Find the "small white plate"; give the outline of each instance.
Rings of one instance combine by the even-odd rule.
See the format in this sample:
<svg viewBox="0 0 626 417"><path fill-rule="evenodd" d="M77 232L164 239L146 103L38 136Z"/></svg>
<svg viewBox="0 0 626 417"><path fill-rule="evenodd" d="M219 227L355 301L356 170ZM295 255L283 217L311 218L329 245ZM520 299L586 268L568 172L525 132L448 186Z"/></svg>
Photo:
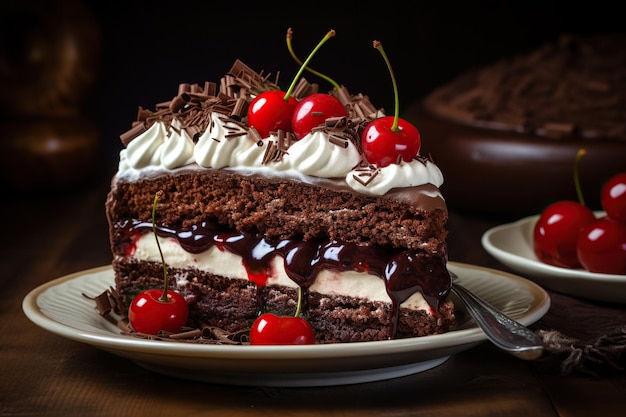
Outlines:
<svg viewBox="0 0 626 417"><path fill-rule="evenodd" d="M28 318L43 329L69 339L88 344L131 360L143 367L158 373L190 380L233 385L262 386L288 386L292 387L342 385L383 380L418 373L442 364L452 355L472 347L486 340L486 336L472 321L461 306L457 305L459 322L458 329L439 335L387 341L295 346L214 345L147 340L121 335L118 328L97 313L94 302L83 295L96 296L113 285L114 280L111 266L105 266L68 275L42 285L30 292L23 301L23 310ZM521 277L491 269L450 262L449 269L458 275L462 284L522 324L529 325L540 319L550 308L550 296L539 286Z"/></svg>
<svg viewBox="0 0 626 417"><path fill-rule="evenodd" d="M513 222L494 227L483 234L481 242L485 250L496 259L513 270L531 279L537 283L551 290L578 297L599 301L615 303L626 303L626 275L618 275L593 273L580 269L567 269L546 264L538 260L533 250L533 229L540 215L535 215Z"/></svg>

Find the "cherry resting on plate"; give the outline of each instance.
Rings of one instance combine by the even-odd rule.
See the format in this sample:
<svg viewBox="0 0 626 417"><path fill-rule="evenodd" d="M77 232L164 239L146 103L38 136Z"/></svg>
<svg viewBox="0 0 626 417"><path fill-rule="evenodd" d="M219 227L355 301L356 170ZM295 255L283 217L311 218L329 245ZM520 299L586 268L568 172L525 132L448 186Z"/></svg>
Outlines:
<svg viewBox="0 0 626 417"><path fill-rule="evenodd" d="M602 188L601 193L601 204L607 215L610 218L623 223L626 223L626 172L615 175L606 182Z"/></svg>
<svg viewBox="0 0 626 417"><path fill-rule="evenodd" d="M404 161L409 162L417 156L421 147L421 138L418 129L406 120L399 118L399 109L398 90L394 74L387 56L380 42L375 40L373 43L374 47L379 50L386 62L392 81L394 92L395 112L395 116L386 116L372 120L365 128L361 135L361 142L363 151L368 162L382 168L394 163L399 162L399 156Z"/></svg>
<svg viewBox="0 0 626 417"><path fill-rule="evenodd" d="M152 335L156 335L161 331L166 331L172 333L179 333L188 320L188 304L182 295L173 291L168 291L168 275L167 266L165 263L156 231L156 225L155 221L157 204L158 201L164 194L163 190L159 190L155 195L152 210L152 222L153 232L159 252L161 256L164 277L162 289L151 289L145 290L136 295L131 302L128 311L128 318L131 325L135 331Z"/></svg>
<svg viewBox="0 0 626 417"><path fill-rule="evenodd" d="M304 319L300 317L290 316L280 316L270 313L264 313L255 320L250 331L250 343L253 345L295 345L312 344L315 342L314 333L309 323Z"/></svg>
<svg viewBox="0 0 626 417"><path fill-rule="evenodd" d="M305 319L300 316L302 305L302 287L297 287L297 307L294 316L278 316L272 313L264 313L257 317L253 323L250 330L250 345L294 345L315 344L315 339L314 332L311 326Z"/></svg>
<svg viewBox="0 0 626 417"><path fill-rule="evenodd" d="M622 223L608 217L603 217L596 220L583 228L580 232L577 242L577 255L580 262L585 269L591 272L598 273L626 275L626 223Z"/></svg>
<svg viewBox="0 0 626 417"><path fill-rule="evenodd" d="M577 255L577 246L578 236L582 228L597 220L589 207L575 201L564 200L553 203L543 211L534 227L533 238L533 245L535 254L540 261L555 266L569 268L581 268Z"/></svg>
<svg viewBox="0 0 626 417"><path fill-rule="evenodd" d="M347 116L346 108L333 96L329 94L317 93L308 96L301 100L297 105L293 114L291 122L291 127L297 139L300 139L307 135L315 127L323 124L327 118L336 117L343 117Z"/></svg>
<svg viewBox="0 0 626 417"><path fill-rule="evenodd" d="M188 318L188 306L186 301L183 296L176 292L172 291L167 291L166 296L168 301L164 301L162 297L164 293L164 289L151 289L143 291L133 298L128 311L128 318L134 330L141 333L155 335L162 331L166 331L172 333L178 333L186 323Z"/></svg>

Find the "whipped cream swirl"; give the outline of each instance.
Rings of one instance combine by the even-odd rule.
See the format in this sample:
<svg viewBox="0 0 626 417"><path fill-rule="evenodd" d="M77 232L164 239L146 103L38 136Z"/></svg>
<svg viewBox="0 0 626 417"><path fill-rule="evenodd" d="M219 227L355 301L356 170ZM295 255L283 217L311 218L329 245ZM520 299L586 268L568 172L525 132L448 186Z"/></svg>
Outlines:
<svg viewBox="0 0 626 417"><path fill-rule="evenodd" d="M273 135L260 141L248 130L214 111L208 126L195 143L186 131L174 123L168 128L161 122L154 123L150 128L134 139L121 151L118 172L119 177L137 175L148 172L170 170L196 166L200 168L262 170L265 175L312 177L331 179L344 178L347 185L357 192L372 195L383 195L393 188L412 187L430 183L438 187L443 184L443 175L437 166L429 160L423 158L379 168L371 167L366 172L358 166L366 159L351 141L333 142L325 130L316 130L290 145L287 149L279 150L280 157L267 159L268 152L276 150L267 147L276 148L280 138Z"/></svg>

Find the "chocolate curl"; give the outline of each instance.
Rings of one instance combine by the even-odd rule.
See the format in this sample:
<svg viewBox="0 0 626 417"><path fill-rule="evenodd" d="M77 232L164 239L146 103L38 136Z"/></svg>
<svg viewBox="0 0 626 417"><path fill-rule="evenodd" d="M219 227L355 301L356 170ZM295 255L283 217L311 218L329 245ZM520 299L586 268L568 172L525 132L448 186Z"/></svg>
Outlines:
<svg viewBox="0 0 626 417"><path fill-rule="evenodd" d="M191 99L190 95L185 92L183 92L174 98L170 103L169 109L172 113L176 113L192 100Z"/></svg>
<svg viewBox="0 0 626 417"><path fill-rule="evenodd" d="M229 73L235 76L235 83L238 85L244 85L246 89L253 93L259 93L268 90L278 89L278 73L274 84L268 81L270 74L264 77L261 73L256 72L239 60L236 60Z"/></svg>
<svg viewBox="0 0 626 417"><path fill-rule="evenodd" d="M178 94L179 96L192 90L189 83L180 83L178 89Z"/></svg>
<svg viewBox="0 0 626 417"><path fill-rule="evenodd" d="M234 106L230 114L230 116L238 120L242 119L245 112L247 111L248 103L244 98L238 98L236 101Z"/></svg>
<svg viewBox="0 0 626 417"><path fill-rule="evenodd" d="M324 125L327 127L338 128L346 125L347 121L347 118L343 116L338 116L334 117L330 117L326 119Z"/></svg>
<svg viewBox="0 0 626 417"><path fill-rule="evenodd" d="M201 330L203 339L208 339L215 340L219 344L225 344L238 345L242 343L247 336L248 332L246 330L235 333L229 333L222 329L217 327L211 326L203 326Z"/></svg>
<svg viewBox="0 0 626 417"><path fill-rule="evenodd" d="M147 130L144 123L137 123L129 130L120 135L120 138L124 146L128 146L131 141L143 133Z"/></svg>
<svg viewBox="0 0 626 417"><path fill-rule="evenodd" d="M277 143L273 141L268 141L266 149L263 157L262 164L264 165L270 162L278 161L282 158L286 151L281 150ZM279 138L282 134L283 138L285 133L280 130L279 129L278 134Z"/></svg>
<svg viewBox="0 0 626 417"><path fill-rule="evenodd" d="M217 84L214 82L205 81L204 87L203 91L205 95L210 96L215 96L217 91Z"/></svg>
<svg viewBox="0 0 626 417"><path fill-rule="evenodd" d="M293 97L297 99L301 99L311 94L314 88L312 84L310 84L303 76L299 81L294 90L292 94Z"/></svg>
<svg viewBox="0 0 626 417"><path fill-rule="evenodd" d="M137 117L136 120L139 121L144 122L148 117L152 115L152 111L151 111L140 106L138 109Z"/></svg>
<svg viewBox="0 0 626 417"><path fill-rule="evenodd" d="M329 136L329 142L336 145L341 147L346 148L348 147L348 141L345 140L333 135Z"/></svg>
<svg viewBox="0 0 626 417"><path fill-rule="evenodd" d="M194 329L190 330L178 333L171 334L168 336L172 339L193 339L202 335L202 331L199 329Z"/></svg>
<svg viewBox="0 0 626 417"><path fill-rule="evenodd" d="M252 126L250 126L249 129L249 133L252 137L257 143L262 142L263 139L259 132Z"/></svg>
<svg viewBox="0 0 626 417"><path fill-rule="evenodd" d="M156 107L157 110L168 109L169 109L171 101L167 101L165 102L157 103L155 107Z"/></svg>
<svg viewBox="0 0 626 417"><path fill-rule="evenodd" d="M352 100L350 94L345 86L340 86L342 87L338 90L333 90L330 94L336 97L344 107L350 104L351 104Z"/></svg>
<svg viewBox="0 0 626 417"><path fill-rule="evenodd" d="M220 95L224 95L230 98L235 98L234 86L236 87L235 77L232 75L226 75L220 79L220 87L219 91Z"/></svg>
<svg viewBox="0 0 626 417"><path fill-rule="evenodd" d="M359 175L353 174L353 178L362 185L366 186L374 180L378 175L380 171L379 169L374 170L373 173L369 168L366 173L364 170L363 173L357 174ZM359 177L366 177L368 178L364 181Z"/></svg>

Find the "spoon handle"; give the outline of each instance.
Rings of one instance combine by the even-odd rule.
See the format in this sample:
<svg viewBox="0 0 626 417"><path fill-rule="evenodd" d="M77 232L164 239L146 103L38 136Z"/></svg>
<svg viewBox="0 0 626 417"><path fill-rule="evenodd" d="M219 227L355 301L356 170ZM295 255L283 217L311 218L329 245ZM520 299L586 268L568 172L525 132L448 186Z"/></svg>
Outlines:
<svg viewBox="0 0 626 417"><path fill-rule="evenodd" d="M464 303L473 319L481 328L487 336L495 345L521 359L533 360L538 358L543 353L543 346L539 337L532 331L518 322L512 319L483 300L481 299L458 283L454 282L452 288L452 292Z"/></svg>

